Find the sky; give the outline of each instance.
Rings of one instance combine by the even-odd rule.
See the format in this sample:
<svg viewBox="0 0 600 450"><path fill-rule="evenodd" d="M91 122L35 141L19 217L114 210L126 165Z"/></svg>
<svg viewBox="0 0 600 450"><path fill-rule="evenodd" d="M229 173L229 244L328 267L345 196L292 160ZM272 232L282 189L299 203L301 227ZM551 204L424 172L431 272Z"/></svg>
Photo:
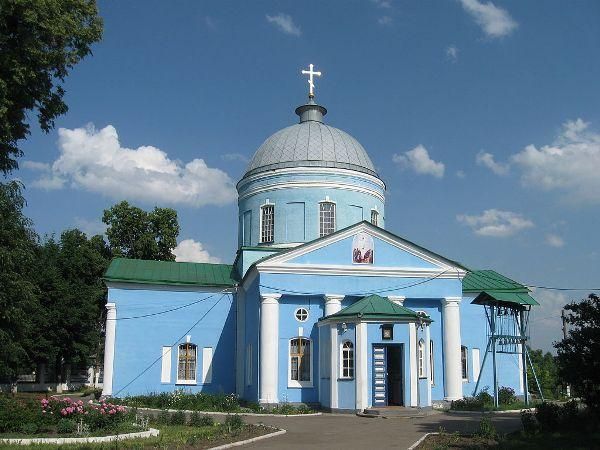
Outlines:
<svg viewBox="0 0 600 450"><path fill-rule="evenodd" d="M578 291L535 289L533 295L541 304L531 316L532 347L548 350L561 335L560 310L565 303L582 298L599 285L600 159L600 3L596 1L422 0L252 1L161 1L98 2L105 27L103 41L93 46L93 54L75 67L64 84L69 112L56 121L56 129L45 135L34 122L15 176L25 182L28 214L41 237L76 227L90 234L103 233L102 211L123 199L148 210L155 206L176 208L181 223L177 259L232 263L237 246L237 211L235 186L255 150L272 132L297 122L293 109L306 101L307 80L299 73L311 63L324 74L316 80L316 100L329 110L325 121L352 134L365 146L387 188L386 229L475 269L490 268L530 286L584 288Z"/></svg>

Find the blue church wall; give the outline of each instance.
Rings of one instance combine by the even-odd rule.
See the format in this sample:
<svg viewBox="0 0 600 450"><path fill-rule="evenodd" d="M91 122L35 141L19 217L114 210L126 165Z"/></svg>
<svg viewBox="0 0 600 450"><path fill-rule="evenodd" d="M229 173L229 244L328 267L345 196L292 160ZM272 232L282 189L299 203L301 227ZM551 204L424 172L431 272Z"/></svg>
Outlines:
<svg viewBox="0 0 600 450"><path fill-rule="evenodd" d="M373 386L371 381L373 380L373 344L403 344L402 356L403 360L403 383L404 405L410 405L410 372L409 349L409 328L408 324L393 324L393 340L382 340L382 324L378 323L367 323L367 365L368 395L368 404L373 405Z"/></svg>
<svg viewBox="0 0 600 450"><path fill-rule="evenodd" d="M239 235L239 244L255 246L260 244L260 207L265 204L267 200L274 205L275 213L275 228L274 245L285 243L306 242L319 238L319 202L324 201L328 195L330 201L336 203L336 229L341 229L363 220L370 220L370 210L377 207L379 214L379 226L384 227L384 204L380 199L365 193L339 189L307 188L297 188L295 189L285 189L262 192L239 201L240 223L250 222L251 232L248 239L246 232L242 230ZM363 215L360 220L356 220L356 207L362 208ZM248 211L252 211L252 220L244 220L243 215Z"/></svg>
<svg viewBox="0 0 600 450"><path fill-rule="evenodd" d="M418 396L418 405L422 407L431 406L431 396L429 390L430 381L426 370L425 372L425 376L417 378L418 382L418 386L417 390ZM421 339L426 346L426 341L425 328L417 327L417 343L421 341ZM426 368L428 363L426 359L426 353L424 350L424 363ZM418 346L417 348L417 366L418 364ZM418 375L418 366L417 368L417 377Z"/></svg>
<svg viewBox="0 0 600 450"><path fill-rule="evenodd" d="M281 251L281 248L273 248L266 247L262 248L243 248L238 251L238 255L235 262L235 266L240 278L244 278L243 277L250 266L257 261L261 259L272 255Z"/></svg>
<svg viewBox="0 0 600 450"><path fill-rule="evenodd" d="M331 403L331 366L330 343L331 342L330 335L330 330L329 326L318 327L319 343L319 366L318 374L319 386L318 386L321 405L325 407L329 407Z"/></svg>
<svg viewBox="0 0 600 450"><path fill-rule="evenodd" d="M319 296L308 297L304 296L283 295L279 300L279 358L278 391L280 401L314 403L318 402L319 348L318 329L316 325L319 318L323 316L323 299ZM312 387L288 387L289 373L289 348L291 339L301 335L311 339L311 353ZM306 308L309 313L307 320L302 323L295 318L295 311L300 307Z"/></svg>
<svg viewBox="0 0 600 450"><path fill-rule="evenodd" d="M338 326L338 340L336 364L336 368L335 373L337 378L338 398L338 408L341 410L356 410L356 377L349 379L342 379L340 372L342 343L347 340L351 341L354 345L355 352L354 355L356 362L356 351L355 328L355 324L351 323L347 323L347 329L344 331L341 326Z"/></svg>
<svg viewBox="0 0 600 450"><path fill-rule="evenodd" d="M109 289L109 301L116 304L117 315L113 385L113 395L120 396L172 391L179 388L194 392L230 393L235 391L235 375L231 368L235 363L235 308L232 294L224 294L202 291L178 290L177 288L150 286L146 289L114 288ZM170 362L170 383L161 383L162 363L162 348L173 344L179 339L179 343L187 342L184 334L201 316L208 312L207 316L187 334L191 336L190 342L197 345L197 362L196 385L177 385L177 362L178 346L174 346L169 354ZM127 320L118 320L127 317L150 314L185 305L201 299L207 299L194 305L164 314L160 316L160 333L156 332L156 317L151 317ZM202 384L203 365L203 348L212 347L212 382ZM141 373L156 360L147 372Z"/></svg>
<svg viewBox="0 0 600 450"><path fill-rule="evenodd" d="M258 388L259 384L259 335L260 313L260 301L258 283L258 276L248 287L245 296L245 327L244 332L245 336L244 379L244 392L239 394L245 399L251 401L258 401L259 395ZM248 374L248 357L250 360L250 374ZM249 347L251 350L251 355L247 355Z"/></svg>

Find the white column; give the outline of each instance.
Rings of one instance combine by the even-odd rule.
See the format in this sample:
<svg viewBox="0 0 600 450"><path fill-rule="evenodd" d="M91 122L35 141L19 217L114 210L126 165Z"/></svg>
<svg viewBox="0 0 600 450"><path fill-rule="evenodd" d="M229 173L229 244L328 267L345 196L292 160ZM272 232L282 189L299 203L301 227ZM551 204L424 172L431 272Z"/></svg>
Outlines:
<svg viewBox="0 0 600 450"><path fill-rule="evenodd" d="M415 323L409 323L409 353L410 387L410 401L409 403L412 408L418 406L417 401L418 380L417 365L417 334L416 327Z"/></svg>
<svg viewBox="0 0 600 450"><path fill-rule="evenodd" d="M425 373L427 378L426 386L427 386L425 393L426 397L426 406L431 406L431 372L432 368L430 364L431 360L430 353L430 325L426 324L425 326L424 353L424 362L426 369Z"/></svg>
<svg viewBox="0 0 600 450"><path fill-rule="evenodd" d="M338 355L338 335L337 324L331 324L330 327L330 388L330 409L337 409L339 404L338 401L338 372L339 362Z"/></svg>
<svg viewBox="0 0 600 450"><path fill-rule="evenodd" d="M463 397L462 390L461 359L460 307L461 297L448 297L442 300L443 341L444 361L444 374L445 400L451 401L459 399Z"/></svg>
<svg viewBox="0 0 600 450"><path fill-rule="evenodd" d="M356 326L356 334L355 357L356 365L355 369L356 381L356 409L362 411L368 407L368 370L367 366L368 362L367 347L367 323L358 323Z"/></svg>
<svg viewBox="0 0 600 450"><path fill-rule="evenodd" d="M105 341L103 375L103 389L102 396L109 396L113 394L113 372L115 348L116 328L116 303L107 303L106 305L107 311Z"/></svg>
<svg viewBox="0 0 600 450"><path fill-rule="evenodd" d="M341 310L341 302L345 295L331 294L325 294L324 297L325 301L324 316L328 316L336 313Z"/></svg>
<svg viewBox="0 0 600 450"><path fill-rule="evenodd" d="M400 306L403 306L404 300L407 298L404 296L395 296L389 295L388 298L393 302Z"/></svg>
<svg viewBox="0 0 600 450"><path fill-rule="evenodd" d="M279 300L281 294L275 293L262 293L261 298L260 321L260 342L259 365L260 369L259 374L259 402L262 404L274 404L278 403L278 350Z"/></svg>

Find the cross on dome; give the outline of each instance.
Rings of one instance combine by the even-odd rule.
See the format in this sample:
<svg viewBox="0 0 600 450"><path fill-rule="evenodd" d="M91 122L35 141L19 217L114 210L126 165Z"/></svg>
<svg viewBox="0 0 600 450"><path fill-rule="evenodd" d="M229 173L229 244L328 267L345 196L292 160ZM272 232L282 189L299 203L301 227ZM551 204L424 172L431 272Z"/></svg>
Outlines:
<svg viewBox="0 0 600 450"><path fill-rule="evenodd" d="M314 98L314 86L315 88L314 81L314 76L322 76L321 72L315 71L313 70L314 66L313 64L309 64L309 70L302 70L301 74L305 75L309 75L308 84L309 82L309 98Z"/></svg>

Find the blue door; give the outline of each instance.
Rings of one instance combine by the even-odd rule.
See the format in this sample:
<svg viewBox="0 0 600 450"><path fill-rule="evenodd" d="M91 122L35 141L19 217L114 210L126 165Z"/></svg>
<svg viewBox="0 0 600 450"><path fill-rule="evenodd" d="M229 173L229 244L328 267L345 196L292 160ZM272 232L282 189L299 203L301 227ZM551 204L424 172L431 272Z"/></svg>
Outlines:
<svg viewBox="0 0 600 450"><path fill-rule="evenodd" d="M387 355L386 346L380 345L373 345L373 386L372 391L373 395L372 402L373 407L382 406L387 406Z"/></svg>

